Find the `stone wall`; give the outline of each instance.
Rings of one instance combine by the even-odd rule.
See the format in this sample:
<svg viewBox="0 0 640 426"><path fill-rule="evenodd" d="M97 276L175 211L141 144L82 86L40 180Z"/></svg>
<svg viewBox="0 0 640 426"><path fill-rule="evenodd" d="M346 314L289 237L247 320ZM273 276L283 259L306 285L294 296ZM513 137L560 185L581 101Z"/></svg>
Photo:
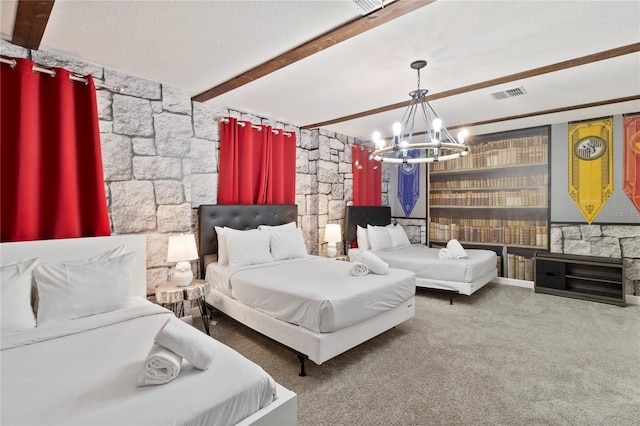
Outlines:
<svg viewBox="0 0 640 426"><path fill-rule="evenodd" d="M6 56L28 58L46 67L62 67L82 75L91 75L107 84L123 87L122 94L98 89L97 96L106 194L113 234L147 234L147 293L152 294L156 286L168 279L171 264L165 262L169 234L194 232L197 214L194 210L201 204L217 203L219 131L217 118L228 116L293 132L297 135L296 193L299 215L299 225L303 231L309 254L325 254L324 228L327 223L342 223L345 206L352 200L353 180L351 165L351 145L358 142L355 138L322 130L309 130L224 107L218 107L205 103L192 103L189 94L181 90L132 76L52 52L25 49L0 39L0 53ZM383 190L383 202L388 199L386 192L388 177L386 175Z"/></svg>
<svg viewBox="0 0 640 426"><path fill-rule="evenodd" d="M550 251L557 253L598 256L623 259L625 279L625 294L640 296L640 226L628 225L592 225L552 224L550 230Z"/></svg>

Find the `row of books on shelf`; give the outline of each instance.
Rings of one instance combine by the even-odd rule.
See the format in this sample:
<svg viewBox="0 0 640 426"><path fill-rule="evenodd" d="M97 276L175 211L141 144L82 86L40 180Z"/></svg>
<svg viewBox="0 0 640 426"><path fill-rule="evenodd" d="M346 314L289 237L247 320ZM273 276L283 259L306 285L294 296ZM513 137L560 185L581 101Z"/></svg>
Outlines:
<svg viewBox="0 0 640 426"><path fill-rule="evenodd" d="M504 207L517 206L546 207L548 199L548 191L547 187L541 187L537 189L524 189L512 191L470 192L439 192L430 194L430 202L432 206L497 206Z"/></svg>
<svg viewBox="0 0 640 426"><path fill-rule="evenodd" d="M446 241L452 239L456 239L462 242L480 243L507 244L546 248L548 244L547 226L485 226L459 225L454 223L446 224L431 222L429 228L429 240Z"/></svg>
<svg viewBox="0 0 640 426"><path fill-rule="evenodd" d="M462 179L454 177L450 177L445 181L430 181L430 188L438 190L455 189L473 189L494 188L539 186L548 185L548 174L535 174L524 176L512 176L492 177L480 179Z"/></svg>
<svg viewBox="0 0 640 426"><path fill-rule="evenodd" d="M538 135L530 137L499 140L472 146L469 155L452 161L433 163L432 171L439 171L454 170L462 168L468 169L482 167L493 167L522 164L535 164L548 162L548 139L546 135Z"/></svg>
<svg viewBox="0 0 640 426"><path fill-rule="evenodd" d="M522 280L533 281L534 279L534 272L533 259L522 256L509 253L507 256L507 278Z"/></svg>

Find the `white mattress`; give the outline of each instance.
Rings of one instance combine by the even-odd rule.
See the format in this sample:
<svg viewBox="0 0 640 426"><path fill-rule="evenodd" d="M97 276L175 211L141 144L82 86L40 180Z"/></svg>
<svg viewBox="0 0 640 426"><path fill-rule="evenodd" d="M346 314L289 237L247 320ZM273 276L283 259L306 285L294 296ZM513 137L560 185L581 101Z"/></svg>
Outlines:
<svg viewBox="0 0 640 426"><path fill-rule="evenodd" d="M63 424L67 425L118 424L152 425L163 424L198 425L205 424L228 425L236 424L276 398L276 383L260 367L218 341L214 364L206 371L197 370L184 360L179 377L164 385L136 388L136 379L152 344L154 336L167 319L170 312L141 298L136 305L122 310L40 327L2 339L1 366L2 379L1 410L1 423L8 425Z"/></svg>
<svg viewBox="0 0 640 426"><path fill-rule="evenodd" d="M363 321L398 306L411 299L415 293L415 274L409 271L397 269L390 269L389 274L381 275L370 274L363 277L356 277L351 274L352 263L313 256L306 258L233 268L212 263L207 268L206 278L215 288L241 302L277 319L301 326L315 332L329 333Z"/></svg>
<svg viewBox="0 0 640 426"><path fill-rule="evenodd" d="M412 270L418 278L453 282L470 283L490 274L497 269L497 256L495 252L488 250L465 249L469 259L440 259L438 255L439 249L427 247L423 245L413 245L406 247L378 251L374 253L387 262L391 267Z"/></svg>

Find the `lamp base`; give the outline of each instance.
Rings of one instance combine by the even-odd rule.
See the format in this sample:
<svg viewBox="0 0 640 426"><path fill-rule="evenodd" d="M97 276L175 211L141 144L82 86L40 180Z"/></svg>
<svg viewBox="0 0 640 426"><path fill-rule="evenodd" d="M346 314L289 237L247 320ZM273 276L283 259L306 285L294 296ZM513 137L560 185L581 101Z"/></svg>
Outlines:
<svg viewBox="0 0 640 426"><path fill-rule="evenodd" d="M334 242L329 242L327 248L327 257L332 258L333 258L336 256L337 252L336 243Z"/></svg>
<svg viewBox="0 0 640 426"><path fill-rule="evenodd" d="M191 284L193 280L193 273L191 270L191 265L187 262L178 262L174 270L172 278L172 283L180 287L185 287Z"/></svg>

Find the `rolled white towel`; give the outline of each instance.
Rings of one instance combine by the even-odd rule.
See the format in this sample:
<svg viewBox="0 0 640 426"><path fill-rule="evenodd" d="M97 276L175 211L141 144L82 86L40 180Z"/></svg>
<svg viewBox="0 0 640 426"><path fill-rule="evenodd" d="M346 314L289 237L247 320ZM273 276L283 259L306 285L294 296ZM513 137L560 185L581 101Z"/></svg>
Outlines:
<svg viewBox="0 0 640 426"><path fill-rule="evenodd" d="M368 267L364 264L360 262L354 262L351 271L353 276L363 276L367 275L369 271Z"/></svg>
<svg viewBox="0 0 640 426"><path fill-rule="evenodd" d="M453 259L453 256L450 250L446 248L441 248L439 251L439 258L442 259Z"/></svg>
<svg viewBox="0 0 640 426"><path fill-rule="evenodd" d="M467 258L467 254L463 247L458 241L457 239L451 239L447 244L447 249L449 249L455 259L462 259Z"/></svg>
<svg viewBox="0 0 640 426"><path fill-rule="evenodd" d="M359 262L367 266L370 272L377 274L388 274L389 265L383 260L371 252L367 250L363 250L357 260Z"/></svg>
<svg viewBox="0 0 640 426"><path fill-rule="evenodd" d="M172 351L160 345L154 343L151 348L144 362L143 369L137 379L137 386L161 385L169 382L176 378L180 371L183 358Z"/></svg>
<svg viewBox="0 0 640 426"><path fill-rule="evenodd" d="M214 339L188 324L175 317L171 317L160 330L155 337L155 342L167 348L181 356L197 368L202 370L206 370L214 360L216 348L216 342Z"/></svg>

